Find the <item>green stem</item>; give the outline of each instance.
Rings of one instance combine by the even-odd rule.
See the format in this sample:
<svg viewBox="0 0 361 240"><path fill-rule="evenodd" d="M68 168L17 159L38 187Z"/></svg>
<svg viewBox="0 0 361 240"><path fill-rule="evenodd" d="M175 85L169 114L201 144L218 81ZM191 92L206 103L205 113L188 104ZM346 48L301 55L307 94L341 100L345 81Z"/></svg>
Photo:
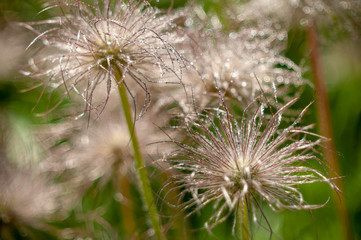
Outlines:
<svg viewBox="0 0 361 240"><path fill-rule="evenodd" d="M120 173L120 171L116 171L115 173L115 177L117 189L124 196L126 200L121 204L122 216L122 217L124 221L124 225L125 235L127 239L140 239L137 237L136 230L136 226L134 216L132 211L134 207L132 203L132 197L130 187L130 183L129 179L127 175L123 173ZM117 160L114 165L114 169L120 169L120 166L123 162L122 155L121 151L117 150L119 151L114 151L115 156L117 156Z"/></svg>
<svg viewBox="0 0 361 240"><path fill-rule="evenodd" d="M119 187L123 196L127 199L126 203L121 204L122 214L124 222L125 236L126 234L127 239L138 239L136 232L136 226L134 218L132 211L133 207L134 207L132 203L130 189L130 185L128 177L119 175L119 177L118 181L120 186Z"/></svg>
<svg viewBox="0 0 361 240"><path fill-rule="evenodd" d="M117 68L115 72L115 76L118 82L121 82L118 87L124 113L130 134L131 134L131 138L134 154L135 163L139 176L141 187L141 194L146 205L148 216L149 217L157 239L161 240L166 239L161 229L158 212L156 207L153 201L153 196L149 181L148 176L141 153L134 126L134 123L132 117L132 113L127 94L126 88L122 80L122 73L121 69Z"/></svg>
<svg viewBox="0 0 361 240"><path fill-rule="evenodd" d="M181 211L175 215L172 222L173 230L174 230L173 235L175 240L188 240L190 235L189 236L187 217L186 219L185 212ZM167 192L169 203L176 206L179 202L179 197L181 194L178 188L176 188L176 184L172 183L169 184L169 185L165 187L164 191ZM167 210L167 214L171 214L170 215L174 214L174 208L166 204L165 207L166 212ZM170 178L170 177L167 173L163 173L164 180L166 180Z"/></svg>
<svg viewBox="0 0 361 240"><path fill-rule="evenodd" d="M249 228L248 221L248 212L247 208L246 197L243 198L243 199L239 201L238 213L237 226L238 237L242 236L241 237L240 239L245 240L249 240L250 238Z"/></svg>

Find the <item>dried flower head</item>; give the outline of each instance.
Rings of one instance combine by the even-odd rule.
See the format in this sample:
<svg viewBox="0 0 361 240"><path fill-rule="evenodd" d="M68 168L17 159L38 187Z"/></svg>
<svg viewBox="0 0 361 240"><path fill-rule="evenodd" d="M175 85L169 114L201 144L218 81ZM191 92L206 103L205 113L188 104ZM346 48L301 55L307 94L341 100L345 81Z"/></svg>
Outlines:
<svg viewBox="0 0 361 240"><path fill-rule="evenodd" d="M298 187L303 184L319 182L324 182L332 188L337 189L329 177L317 169L317 165L323 169L324 164L317 156L314 148L326 139L309 132L310 126L296 126L305 112L306 108L291 125L285 128L280 128L282 114L295 100L287 104L265 121L262 107L249 119L244 115L239 125L236 120L226 108L225 111L217 110L214 114L198 115L198 120L194 122L194 117L189 121L185 123L185 129L188 140L181 142L174 141L180 148L168 155L165 161L172 165L171 169L182 172L172 176L167 184L180 184L172 190L179 189L182 193L180 198L189 192L193 197L178 205L180 209L189 211L188 216L210 203L214 203L214 213L206 223L206 228L210 229L227 218L238 208L247 208L248 216L252 214L254 220L259 220L258 213L264 216L260 202L265 201L273 210L284 209L312 209L322 207L323 205L311 205L307 203ZM308 140L309 136L318 137L316 141ZM234 225L237 219L235 214Z"/></svg>
<svg viewBox="0 0 361 240"><path fill-rule="evenodd" d="M225 92L226 96L234 99L245 107L249 104L258 96L262 94L269 96L274 96L275 86L278 86L277 91L282 92L283 100L288 101L286 95L290 93L289 88L292 85L299 85L304 84L301 75L301 70L297 65L287 58L280 55L281 48L279 42L286 37L286 33L280 34L275 33L272 29L252 27L254 28L244 28L239 33L232 32L229 37L218 37L212 42L208 42L209 46L205 47L206 51L195 61L194 65L200 75L199 77L195 76L189 77L190 84L195 88L197 93L202 95L209 96L211 92L216 99L218 99L218 90Z"/></svg>
<svg viewBox="0 0 361 240"><path fill-rule="evenodd" d="M11 169L3 163L1 158L0 163L1 168L0 171L0 220L4 223L11 223L17 226L28 226L39 227L40 220L49 219L58 210L60 209L61 204L59 200L61 189L56 185L50 183L48 178L41 176L38 172L31 168L22 170L16 169Z"/></svg>
<svg viewBox="0 0 361 240"><path fill-rule="evenodd" d="M64 1L52 1L47 9L58 9L62 15L49 20L21 24L38 34L29 47L40 41L44 46L31 60L29 66L31 70L23 73L42 82L38 86L50 87L56 89L62 86L66 89L66 93L58 104L73 90L79 94L86 103L86 111L97 109L103 109L113 88L115 88L123 81L128 91L137 85L145 94L145 102L143 110L148 107L150 100L150 94L146 85L151 82L167 82L168 75L175 75L179 82L181 63L180 57L173 47L167 42L166 37L172 29L171 19L166 16L161 16L159 11L155 8L151 7L147 1L139 0L124 1L118 0L96 1L91 5L79 0L68 0ZM94 104L95 92L100 89L107 94L98 105ZM43 26L48 30L40 30Z"/></svg>
<svg viewBox="0 0 361 240"><path fill-rule="evenodd" d="M295 24L303 26L307 26L316 22L317 24L326 25L328 30L332 30L333 33L338 32L345 32L345 30L352 33L361 34L359 32L361 21L360 17L361 5L360 1L356 0L347 0L343 1L331 0L294 0L296 1L284 0L271 1L267 0L252 0L238 7L233 6L234 18L237 22L242 22L255 21L259 24L272 21L274 25L282 26L284 29Z"/></svg>
<svg viewBox="0 0 361 240"><path fill-rule="evenodd" d="M86 128L73 125L69 126L68 122L64 122L63 126L58 124L54 126L48 126L47 132L38 137L44 140L45 147L50 149L48 159L41 165L44 170L64 177L74 190L80 189L81 191L87 189L95 181L100 180L101 185L111 180L115 180L117 175L125 176L133 179L135 170L134 167L131 145L129 145L130 137L128 132L124 125L117 123L110 118L106 118L98 121L88 129ZM47 140L47 136L50 136Z"/></svg>
<svg viewBox="0 0 361 240"><path fill-rule="evenodd" d="M282 96L282 100L287 103L290 99L289 96L294 97L291 89L295 86L299 86L305 83L302 78L301 68L281 53L286 49L287 35L287 31L283 29L275 29L272 25L262 24L244 24L230 33L226 36L211 20L218 17L212 15L208 16L197 7L195 13L191 12L183 14L183 22L185 34L188 38L179 49L183 50L182 54L188 61L189 66L189 71L185 71L182 81L185 85L192 87L193 94L201 107L209 106L210 102L214 101L218 103L218 91L220 90L226 95L227 99L231 99L235 100L244 107L253 102L256 97L262 95L269 95L271 99L275 96L275 88L277 85L278 96ZM175 93L171 97L177 97ZM181 98L178 102L180 102L185 98Z"/></svg>

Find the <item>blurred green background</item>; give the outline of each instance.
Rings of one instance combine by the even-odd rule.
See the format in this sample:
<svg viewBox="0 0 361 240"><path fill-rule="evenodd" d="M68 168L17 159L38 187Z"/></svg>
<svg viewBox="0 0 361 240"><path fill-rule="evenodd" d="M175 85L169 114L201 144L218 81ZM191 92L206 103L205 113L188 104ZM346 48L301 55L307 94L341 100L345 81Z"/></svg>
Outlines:
<svg viewBox="0 0 361 240"><path fill-rule="evenodd" d="M330 35L321 30L322 57L332 117L334 139L342 173L345 189L343 193L346 199L355 240L361 238L361 53L360 40L350 35ZM35 113L42 113L47 107L47 93L43 96L35 109L31 110L36 104L41 93L41 89L37 89L24 93L20 91L32 86L32 80L19 76L15 69L25 62L26 54L20 56L19 65L15 66L12 72L0 75L0 97L1 141L5 141L14 150L9 152L14 155L37 151L37 147L28 136L34 126L44 123L49 119L56 119L57 116L37 117ZM307 211L287 211L276 213L265 207L265 211L274 232L273 239L309 240L307 239L336 240L343 239L341 227L335 209L335 204L331 197L330 201L325 207L311 212ZM42 8L42 1L36 0L0 0L0 31L4 31L8 23L19 21L32 21L49 18L48 12L37 14ZM302 64L305 70L304 77L311 80L306 37L304 29L296 26L290 30L288 47L284 54L298 64ZM214 228L214 236L210 235L203 229L192 231L193 239L229 239L231 235L232 219ZM324 203L331 194L331 190L316 184L303 189L307 201L315 204ZM208 12L222 13L224 1L203 0L199 1ZM205 217L213 209L209 208L190 218L190 224L193 229L201 228ZM17 40L12 40L24 50L26 46L31 40L33 36L25 31L19 34ZM270 233L255 224L254 229L254 239L268 239ZM310 88L306 88L301 100L308 102L314 100L314 91ZM310 123L317 121L315 103L306 118ZM170 1L160 0L159 7L166 8L170 5ZM174 8L185 6L185 1L175 0ZM4 138L5 127L11 134L12 138ZM0 53L1 63L9 61L5 55ZM67 227L73 223L70 215L68 222L60 223ZM38 239L46 239L50 236L39 234ZM114 209L116 205L110 201L106 204ZM102 196L106 196L108 191L105 187L102 191ZM14 237L15 240L24 238L20 235ZM106 198L98 200L102 202L107 202ZM25 157L20 161L26 161ZM328 29L331 33L333 29Z"/></svg>

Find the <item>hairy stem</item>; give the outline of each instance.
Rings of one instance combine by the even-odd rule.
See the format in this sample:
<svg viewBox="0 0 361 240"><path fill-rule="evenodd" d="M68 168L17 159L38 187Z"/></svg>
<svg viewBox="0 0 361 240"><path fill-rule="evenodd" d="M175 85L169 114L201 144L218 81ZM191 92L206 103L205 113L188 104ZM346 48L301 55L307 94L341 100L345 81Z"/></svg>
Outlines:
<svg viewBox="0 0 361 240"><path fill-rule="evenodd" d="M161 240L166 239L162 231L158 215L157 209L153 201L153 196L148 176L141 153L132 117L132 113L130 105L127 94L126 88L122 79L122 70L116 67L115 76L118 82L120 82L118 89L120 96L124 113L130 134L134 153L135 164L138 172L141 188L141 194L146 206L146 209L157 239Z"/></svg>
<svg viewBox="0 0 361 240"><path fill-rule="evenodd" d="M237 226L238 238L244 240L248 240L250 239L250 235L248 221L248 214L246 198L245 196L243 199L239 201L238 211L237 215L238 217L237 222Z"/></svg>

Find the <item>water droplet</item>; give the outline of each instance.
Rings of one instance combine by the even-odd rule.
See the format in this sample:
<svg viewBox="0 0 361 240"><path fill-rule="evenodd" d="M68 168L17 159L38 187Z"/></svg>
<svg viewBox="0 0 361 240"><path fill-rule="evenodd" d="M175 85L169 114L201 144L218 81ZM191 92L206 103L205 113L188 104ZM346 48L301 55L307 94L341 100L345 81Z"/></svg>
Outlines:
<svg viewBox="0 0 361 240"><path fill-rule="evenodd" d="M114 199L118 202L121 202L125 200L126 199L120 192L116 192L114 195Z"/></svg>
<svg viewBox="0 0 361 240"><path fill-rule="evenodd" d="M287 35L284 31L283 33L278 34L278 38L277 36L278 40L282 41L283 40L287 37Z"/></svg>
<svg viewBox="0 0 361 240"><path fill-rule="evenodd" d="M230 39L234 40L235 39L237 38L237 33L233 32L232 31L229 35Z"/></svg>
<svg viewBox="0 0 361 240"><path fill-rule="evenodd" d="M260 113L261 117L262 115L263 117L265 108L264 104L261 104Z"/></svg>
<svg viewBox="0 0 361 240"><path fill-rule="evenodd" d="M186 27L191 27L189 26L193 25L193 19L191 18L187 18L184 24L185 24Z"/></svg>
<svg viewBox="0 0 361 240"><path fill-rule="evenodd" d="M290 0L291 5L293 5L293 7L297 7L299 4L299 0Z"/></svg>
<svg viewBox="0 0 361 240"><path fill-rule="evenodd" d="M69 160L65 161L66 168L70 169L75 167L76 165L74 159L67 159Z"/></svg>
<svg viewBox="0 0 361 240"><path fill-rule="evenodd" d="M308 19L304 18L303 17L300 21L300 25L304 27L308 26L309 24L309 23Z"/></svg>
<svg viewBox="0 0 361 240"><path fill-rule="evenodd" d="M342 8L346 10L351 9L351 4L349 2L345 1L342 1L339 3Z"/></svg>
<svg viewBox="0 0 361 240"><path fill-rule="evenodd" d="M283 82L283 77L282 76L278 76L276 79L278 83L279 81L279 83Z"/></svg>
<svg viewBox="0 0 361 240"><path fill-rule="evenodd" d="M237 71L232 71L231 76L233 78L237 78L239 76L239 72Z"/></svg>
<svg viewBox="0 0 361 240"><path fill-rule="evenodd" d="M250 31L250 33L251 37L255 37L257 33L258 32L254 29ZM260 33L261 33L261 32L260 31ZM263 32L262 31L262 33L263 33Z"/></svg>
<svg viewBox="0 0 361 240"><path fill-rule="evenodd" d="M302 9L305 14L310 15L312 13L312 9L310 7L306 6L304 7L302 8L304 9Z"/></svg>

